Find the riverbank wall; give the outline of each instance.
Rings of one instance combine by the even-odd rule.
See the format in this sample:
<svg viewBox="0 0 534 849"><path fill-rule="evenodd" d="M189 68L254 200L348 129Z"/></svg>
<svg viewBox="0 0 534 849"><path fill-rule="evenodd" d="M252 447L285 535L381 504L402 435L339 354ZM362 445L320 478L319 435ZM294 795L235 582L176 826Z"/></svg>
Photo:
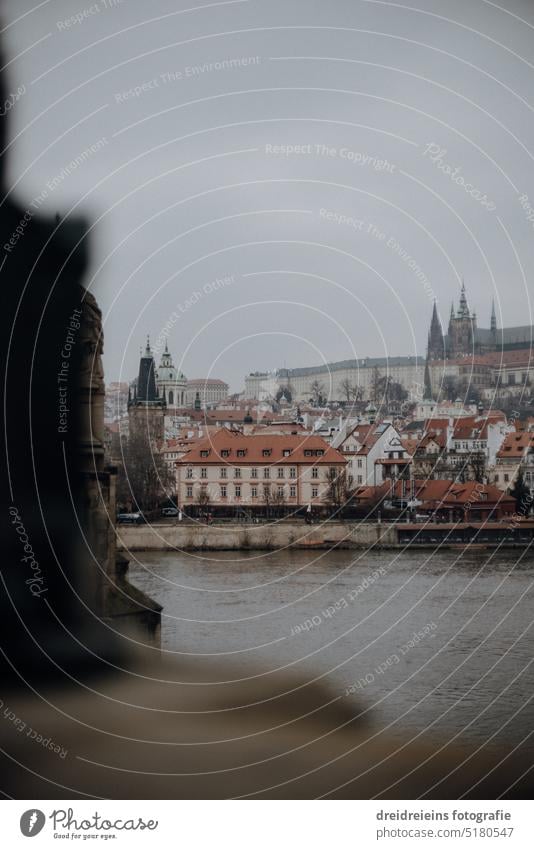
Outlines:
<svg viewBox="0 0 534 849"><path fill-rule="evenodd" d="M345 548L366 549L424 548L475 549L532 548L534 544L534 521L529 519L516 526L505 523L452 523L448 524L373 523L339 522L329 521L312 525L284 520L261 524L217 523L209 525L191 522L163 522L152 524L117 526L117 548L122 551L209 550L246 550L321 549Z"/></svg>
<svg viewBox="0 0 534 849"><path fill-rule="evenodd" d="M363 548L398 547L398 536L396 526L392 524L383 524L336 522L312 525L282 521L277 523L213 525L169 523L136 525L117 525L117 546L121 551L208 550L278 550L286 548L302 549Z"/></svg>

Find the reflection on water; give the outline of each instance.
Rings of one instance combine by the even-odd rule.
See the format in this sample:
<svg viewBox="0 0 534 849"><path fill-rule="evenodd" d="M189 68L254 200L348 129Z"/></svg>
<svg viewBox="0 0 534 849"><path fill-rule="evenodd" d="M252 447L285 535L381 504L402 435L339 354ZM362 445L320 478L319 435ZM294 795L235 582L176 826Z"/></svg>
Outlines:
<svg viewBox="0 0 534 849"><path fill-rule="evenodd" d="M163 605L162 644L165 650L197 658L200 669L206 657L230 661L247 676L256 670L290 669L327 681L334 696L348 693L395 733L428 729L446 738L460 733L463 741L484 740L495 734L494 742L519 742L534 729L532 650L532 558L521 553L464 552L361 552L321 551L170 553L137 553L130 566L130 580Z"/></svg>

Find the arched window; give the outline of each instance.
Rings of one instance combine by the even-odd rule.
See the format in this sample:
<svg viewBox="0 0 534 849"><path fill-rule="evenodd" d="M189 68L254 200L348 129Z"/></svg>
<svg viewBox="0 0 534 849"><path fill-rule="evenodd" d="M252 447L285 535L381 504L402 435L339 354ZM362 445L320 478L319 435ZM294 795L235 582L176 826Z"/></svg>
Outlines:
<svg viewBox="0 0 534 849"><path fill-rule="evenodd" d="M170 391L169 392L169 404L172 405L174 404L174 395L172 390Z"/></svg>

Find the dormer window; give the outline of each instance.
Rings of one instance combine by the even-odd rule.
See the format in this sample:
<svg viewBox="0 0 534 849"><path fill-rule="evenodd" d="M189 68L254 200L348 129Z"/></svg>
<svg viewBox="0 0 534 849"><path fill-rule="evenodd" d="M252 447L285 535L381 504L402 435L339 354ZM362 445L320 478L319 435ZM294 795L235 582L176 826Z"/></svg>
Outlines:
<svg viewBox="0 0 534 849"><path fill-rule="evenodd" d="M221 457L225 458L229 457L230 453L230 450L228 449L225 449L221 450Z"/></svg>
<svg viewBox="0 0 534 849"><path fill-rule="evenodd" d="M210 450L208 449L204 449L200 451L200 456L203 457L208 457L210 453Z"/></svg>
<svg viewBox="0 0 534 849"><path fill-rule="evenodd" d="M322 449L318 449L316 452L316 456L323 456L324 454L324 450Z"/></svg>
<svg viewBox="0 0 534 849"><path fill-rule="evenodd" d="M262 456L266 457L271 456L272 450L270 449L263 449L262 452Z"/></svg>
<svg viewBox="0 0 534 849"><path fill-rule="evenodd" d="M283 456L286 457L290 456L291 452L291 449L283 449Z"/></svg>
<svg viewBox="0 0 534 849"><path fill-rule="evenodd" d="M238 449L237 452L237 456L240 457L245 457L247 452L247 450L245 449Z"/></svg>

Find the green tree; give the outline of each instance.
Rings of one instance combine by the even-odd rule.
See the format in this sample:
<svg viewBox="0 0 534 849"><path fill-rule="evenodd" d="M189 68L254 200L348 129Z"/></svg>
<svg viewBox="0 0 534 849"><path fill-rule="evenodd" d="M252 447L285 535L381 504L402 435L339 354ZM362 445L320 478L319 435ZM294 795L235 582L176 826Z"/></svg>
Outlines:
<svg viewBox="0 0 534 849"><path fill-rule="evenodd" d="M525 517L529 515L531 509L533 498L528 487L525 482L522 470L520 469L515 479L514 484L510 491L510 495L515 498L516 504L516 512L520 515Z"/></svg>

